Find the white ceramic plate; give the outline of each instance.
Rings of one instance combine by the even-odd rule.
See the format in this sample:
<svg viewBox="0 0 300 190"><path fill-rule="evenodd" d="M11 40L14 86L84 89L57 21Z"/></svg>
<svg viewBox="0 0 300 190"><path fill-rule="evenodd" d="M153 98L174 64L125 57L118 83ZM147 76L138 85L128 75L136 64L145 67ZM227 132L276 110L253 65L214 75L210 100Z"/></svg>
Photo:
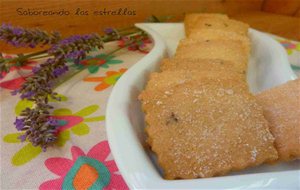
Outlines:
<svg viewBox="0 0 300 190"><path fill-rule="evenodd" d="M106 124L109 142L113 155L121 173L131 189L206 189L283 189L300 189L300 162L296 161L272 166L265 165L230 174L226 176L202 179L180 180L164 180L161 175L161 172L152 153L144 147L145 142L144 123L144 117L137 97L144 87L150 72L158 69L159 61L167 55L173 56L179 40L184 37L184 31L183 24L138 24L137 26L149 33L154 41L154 47L151 52L127 71L120 79L115 86L109 98L106 114ZM285 51L278 43L266 35L260 32L251 29L249 33L253 46L247 76L250 90L254 93L270 88L296 78L289 65Z"/></svg>

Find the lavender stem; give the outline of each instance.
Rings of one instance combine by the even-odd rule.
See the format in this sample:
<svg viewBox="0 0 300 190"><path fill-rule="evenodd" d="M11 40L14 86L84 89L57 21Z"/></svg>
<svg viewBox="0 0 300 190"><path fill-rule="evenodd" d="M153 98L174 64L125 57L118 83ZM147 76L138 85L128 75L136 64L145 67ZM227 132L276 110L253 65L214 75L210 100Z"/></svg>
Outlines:
<svg viewBox="0 0 300 190"><path fill-rule="evenodd" d="M61 82L57 84L56 84L54 89L58 88L59 86L68 81L73 77L83 71L89 67L84 67L86 68L83 68L75 72L69 76ZM135 43L139 42L143 40L143 37L142 39L135 41L132 42L122 47L116 49L112 51L107 54L106 54L104 58L106 58L115 53L118 51L119 51Z"/></svg>

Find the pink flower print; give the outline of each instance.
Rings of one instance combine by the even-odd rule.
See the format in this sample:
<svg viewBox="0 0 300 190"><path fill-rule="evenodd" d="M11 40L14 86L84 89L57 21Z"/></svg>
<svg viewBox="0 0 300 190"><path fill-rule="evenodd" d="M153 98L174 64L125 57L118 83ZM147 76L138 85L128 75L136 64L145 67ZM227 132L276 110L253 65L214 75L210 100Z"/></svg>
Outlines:
<svg viewBox="0 0 300 190"><path fill-rule="evenodd" d="M6 89L12 90L16 90L20 88L23 83L24 83L26 78L32 75L31 72L28 73L29 70L30 72L32 69L38 62L32 60L28 60L30 61L27 61L26 65L19 67L11 67L9 72L16 71L27 71L27 72L26 76L22 76L18 75L18 77L15 77L15 78L3 81L0 82L0 87ZM2 72L1 75L0 80L4 79L5 77L8 73L4 72ZM3 57L6 58L14 58L14 56L8 55L7 55Z"/></svg>
<svg viewBox="0 0 300 190"><path fill-rule="evenodd" d="M113 189L128 190L127 186L121 175L117 173L118 169L114 161L112 160L106 160L110 153L110 149L107 141L102 141L90 149L86 155L79 147L75 146L71 147L72 159L58 157L46 159L45 163L46 167L53 173L60 177L56 179L50 180L45 182L41 184L39 188L40 190L61 189L73 189L77 190L90 189L96 189L109 190Z"/></svg>

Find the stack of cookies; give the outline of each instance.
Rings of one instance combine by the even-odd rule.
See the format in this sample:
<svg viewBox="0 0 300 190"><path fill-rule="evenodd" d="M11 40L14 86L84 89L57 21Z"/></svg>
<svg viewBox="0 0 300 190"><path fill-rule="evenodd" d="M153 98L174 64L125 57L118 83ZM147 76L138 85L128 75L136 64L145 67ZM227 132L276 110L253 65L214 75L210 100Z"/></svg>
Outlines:
<svg viewBox="0 0 300 190"><path fill-rule="evenodd" d="M274 146L274 138L269 129L269 124L263 114L263 109L254 96L250 94L246 81L246 72L250 48L250 41L248 37L248 25L228 18L225 14L188 14L184 20L186 34L186 38L180 41L175 56L171 58L163 60L160 68L162 72L152 73L145 89L139 96L145 116L145 120L147 124L146 131L148 137L147 142L156 154L160 165L163 170L165 179L185 179L209 177L223 175L230 171L235 171L267 162L272 162L278 159L278 154Z"/></svg>

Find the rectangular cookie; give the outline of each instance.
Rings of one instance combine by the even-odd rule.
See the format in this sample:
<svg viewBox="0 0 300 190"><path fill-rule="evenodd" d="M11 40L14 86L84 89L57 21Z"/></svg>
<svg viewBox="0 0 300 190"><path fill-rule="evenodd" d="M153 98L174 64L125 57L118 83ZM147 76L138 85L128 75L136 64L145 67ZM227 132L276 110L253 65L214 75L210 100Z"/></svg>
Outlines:
<svg viewBox="0 0 300 190"><path fill-rule="evenodd" d="M256 95L257 101L263 106L265 118L269 121L270 125L270 129L275 138L275 144L279 154L279 160L287 161L290 160L300 158L300 79L296 79L298 80L291 81L277 87L267 90Z"/></svg>
<svg viewBox="0 0 300 190"><path fill-rule="evenodd" d="M241 35L237 33L230 31L226 31L218 29L200 29L194 31L189 35L189 39L199 40L203 41L208 40L233 40L240 41L240 44L241 42L248 53L249 53L251 48L250 47L250 40L247 36Z"/></svg>
<svg viewBox="0 0 300 190"><path fill-rule="evenodd" d="M224 71L209 71L211 72L203 71L198 71L178 70L174 70L170 71L164 71L159 73L157 72L151 73L145 89L148 90L155 90L164 88L168 88L179 85L183 83L185 83L189 81L194 81L205 82L213 80L219 81L223 81L225 84L228 80L232 81L236 81L236 83L235 83L241 90L248 91L248 87L243 75L235 73Z"/></svg>
<svg viewBox="0 0 300 190"><path fill-rule="evenodd" d="M186 14L184 19L184 23L186 32L186 34L189 33L189 29L193 28L193 27L197 21L197 20L205 18L210 18L227 19L227 20L229 19L227 15L223 14L219 14L205 13L189 13L191 14Z"/></svg>
<svg viewBox="0 0 300 190"><path fill-rule="evenodd" d="M248 34L249 25L242 22L230 19L216 18L215 16L214 18L210 17L206 17L204 18L200 18L191 24L187 25L185 25L186 36L189 37L193 32L198 30L201 29L215 29L232 32L242 35L247 36Z"/></svg>
<svg viewBox="0 0 300 190"><path fill-rule="evenodd" d="M179 70L200 71L208 71L206 72L215 71L227 71L233 73L238 73L244 75L246 79L246 66L242 64L233 62L231 61L226 61L219 59L202 59L182 58L170 58L168 59L164 59L161 61L161 65L160 67L161 71L174 70Z"/></svg>
<svg viewBox="0 0 300 190"><path fill-rule="evenodd" d="M239 41L231 40L211 40L201 41L189 39L184 39L182 40L181 40L178 46L175 54L175 58L180 58L203 59L220 59L226 61L230 61L241 65L241 67L247 68L248 58L248 53L246 49L244 49L244 47Z"/></svg>
<svg viewBox="0 0 300 190"><path fill-rule="evenodd" d="M202 178L223 175L231 171L236 171L244 169L248 167L260 165L265 162L273 161L278 158L276 149L274 147L274 138L270 132L268 127L268 123L264 118L262 108L250 93L240 88L238 82L230 79L219 80L216 78L204 78L201 80L195 80L187 81L175 86L167 86L151 89L147 89L140 94L139 98L142 102L142 106L145 113L145 119L147 124L146 131L149 137L149 143L152 149L157 155L159 165L163 168L165 179L183 179Z"/></svg>

